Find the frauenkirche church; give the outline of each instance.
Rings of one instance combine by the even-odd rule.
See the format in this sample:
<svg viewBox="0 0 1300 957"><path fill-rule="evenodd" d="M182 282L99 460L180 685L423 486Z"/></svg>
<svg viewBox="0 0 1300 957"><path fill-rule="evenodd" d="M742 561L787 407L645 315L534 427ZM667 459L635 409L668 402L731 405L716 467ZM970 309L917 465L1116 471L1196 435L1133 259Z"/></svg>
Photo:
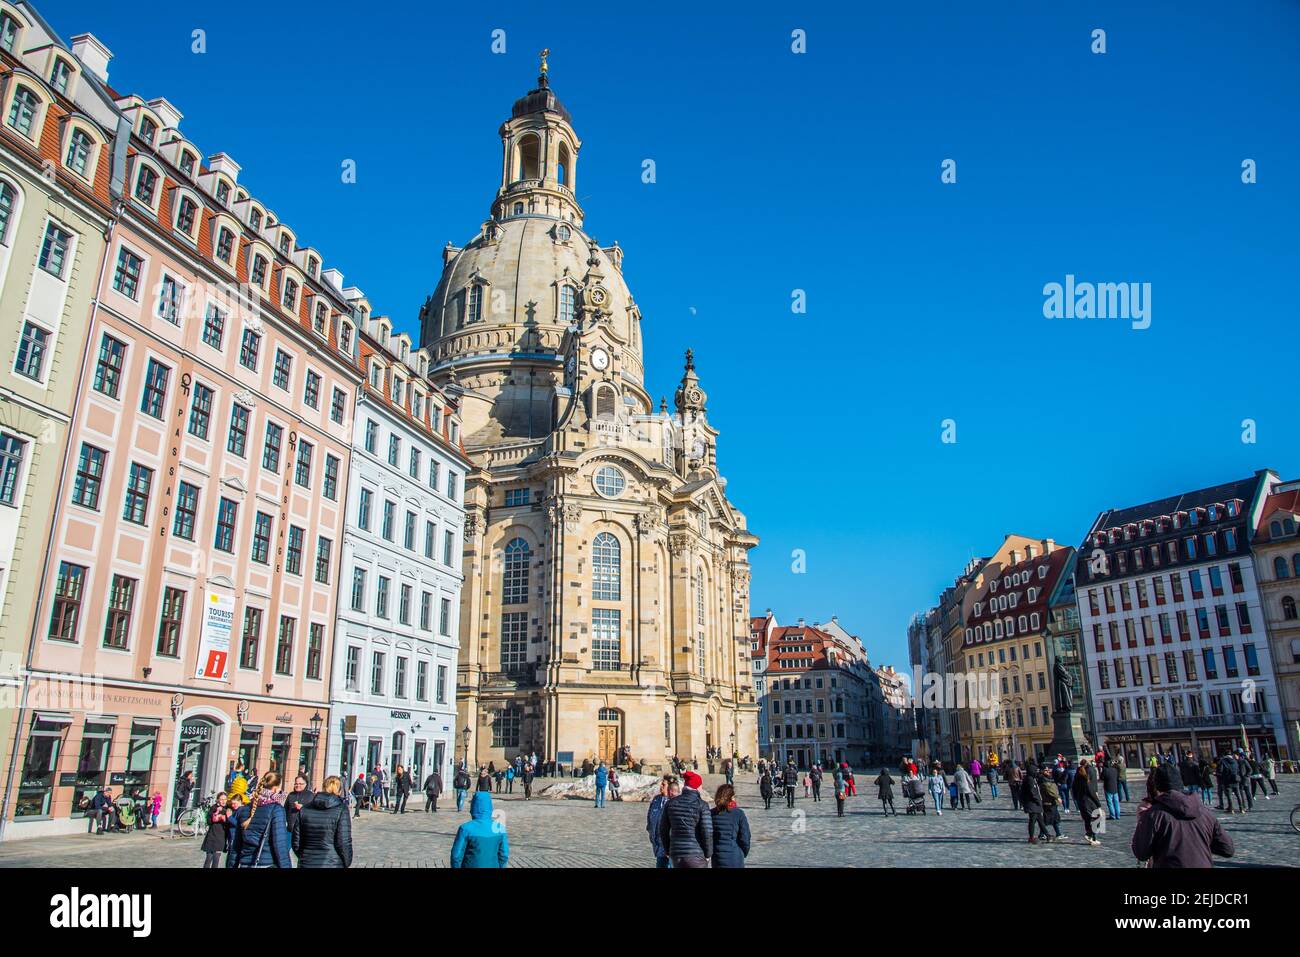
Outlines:
<svg viewBox="0 0 1300 957"><path fill-rule="evenodd" d="M477 235L461 248L447 245L440 284L421 310L421 341L432 357L432 378L460 398L466 448L477 468L466 477L465 582L461 610L458 717L471 762L498 762L535 750L544 761L612 760L625 745L634 759L656 768L674 754L704 762L707 748L758 756L757 713L749 662L749 551L758 541L728 498L702 388L689 351L671 413L662 399L657 411L644 381L640 312L622 276L623 252L617 244L603 248L585 232L575 193L581 145L568 112L550 88L544 57L537 87L517 101L502 128L501 186Z"/></svg>

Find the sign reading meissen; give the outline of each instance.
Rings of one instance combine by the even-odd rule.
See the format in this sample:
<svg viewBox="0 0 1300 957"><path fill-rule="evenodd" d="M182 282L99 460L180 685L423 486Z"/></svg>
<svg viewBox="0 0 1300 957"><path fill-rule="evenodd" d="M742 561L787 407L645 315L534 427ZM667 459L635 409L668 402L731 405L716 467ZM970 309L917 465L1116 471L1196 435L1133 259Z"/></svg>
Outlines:
<svg viewBox="0 0 1300 957"><path fill-rule="evenodd" d="M205 597L201 630L199 653L195 677L224 681L228 680L228 665L234 614L234 598L209 591Z"/></svg>

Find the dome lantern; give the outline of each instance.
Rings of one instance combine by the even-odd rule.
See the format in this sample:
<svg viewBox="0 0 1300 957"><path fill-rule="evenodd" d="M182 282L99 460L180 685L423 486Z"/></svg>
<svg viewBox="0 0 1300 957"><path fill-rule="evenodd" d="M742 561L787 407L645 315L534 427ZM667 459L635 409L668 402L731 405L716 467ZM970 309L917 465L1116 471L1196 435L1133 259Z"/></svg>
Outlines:
<svg viewBox="0 0 1300 957"><path fill-rule="evenodd" d="M576 160L581 144L572 126L572 117L549 86L549 48L540 52L541 65L536 87L514 102L510 118L501 127L503 158L501 185L491 215L497 220L538 215L581 224L583 214L575 198Z"/></svg>

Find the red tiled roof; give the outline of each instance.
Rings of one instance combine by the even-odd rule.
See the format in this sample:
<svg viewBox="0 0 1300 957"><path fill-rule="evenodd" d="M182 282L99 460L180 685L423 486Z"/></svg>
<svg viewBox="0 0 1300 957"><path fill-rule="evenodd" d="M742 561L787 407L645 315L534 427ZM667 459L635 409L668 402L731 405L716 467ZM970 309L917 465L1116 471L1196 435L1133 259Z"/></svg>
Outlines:
<svg viewBox="0 0 1300 957"><path fill-rule="evenodd" d="M1268 543L1271 539L1269 524L1270 517L1280 510L1296 515L1300 515L1300 489L1271 494L1267 497L1260 512L1261 517L1256 533L1256 543Z"/></svg>

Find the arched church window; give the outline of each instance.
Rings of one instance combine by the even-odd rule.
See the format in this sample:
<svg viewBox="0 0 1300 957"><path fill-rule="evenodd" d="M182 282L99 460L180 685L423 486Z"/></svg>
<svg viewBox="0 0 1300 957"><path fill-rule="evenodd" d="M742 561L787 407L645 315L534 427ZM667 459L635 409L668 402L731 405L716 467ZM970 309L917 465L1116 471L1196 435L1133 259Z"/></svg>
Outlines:
<svg viewBox="0 0 1300 957"><path fill-rule="evenodd" d="M560 287L559 294L559 322L567 324L573 322L575 317L575 290L573 286L565 284Z"/></svg>
<svg viewBox="0 0 1300 957"><path fill-rule="evenodd" d="M697 615L697 623L701 626L705 624L705 601L704 597L705 583L705 575L704 570L701 566L697 571L696 607Z"/></svg>
<svg viewBox="0 0 1300 957"><path fill-rule="evenodd" d="M602 386L597 389L596 396L596 414L598 418L614 418L616 413L616 392L611 386Z"/></svg>
<svg viewBox="0 0 1300 957"><path fill-rule="evenodd" d="M593 571L593 592L592 596L594 600L619 601L621 596L621 546L617 537L610 532L600 532L593 541L592 565Z"/></svg>
<svg viewBox="0 0 1300 957"><path fill-rule="evenodd" d="M513 215L522 215L524 212L524 204L521 202L516 202L513 206Z"/></svg>
<svg viewBox="0 0 1300 957"><path fill-rule="evenodd" d="M521 604L528 602L528 582L531 551L526 541L521 538L515 538L506 545L504 553L502 604Z"/></svg>
<svg viewBox="0 0 1300 957"><path fill-rule="evenodd" d="M1282 600L1282 608L1284 620L1297 620L1297 611L1295 599L1290 596L1285 596Z"/></svg>
<svg viewBox="0 0 1300 957"><path fill-rule="evenodd" d="M557 182L561 185L570 186L569 180L570 158L569 151L566 144L561 143L559 148L556 175Z"/></svg>

